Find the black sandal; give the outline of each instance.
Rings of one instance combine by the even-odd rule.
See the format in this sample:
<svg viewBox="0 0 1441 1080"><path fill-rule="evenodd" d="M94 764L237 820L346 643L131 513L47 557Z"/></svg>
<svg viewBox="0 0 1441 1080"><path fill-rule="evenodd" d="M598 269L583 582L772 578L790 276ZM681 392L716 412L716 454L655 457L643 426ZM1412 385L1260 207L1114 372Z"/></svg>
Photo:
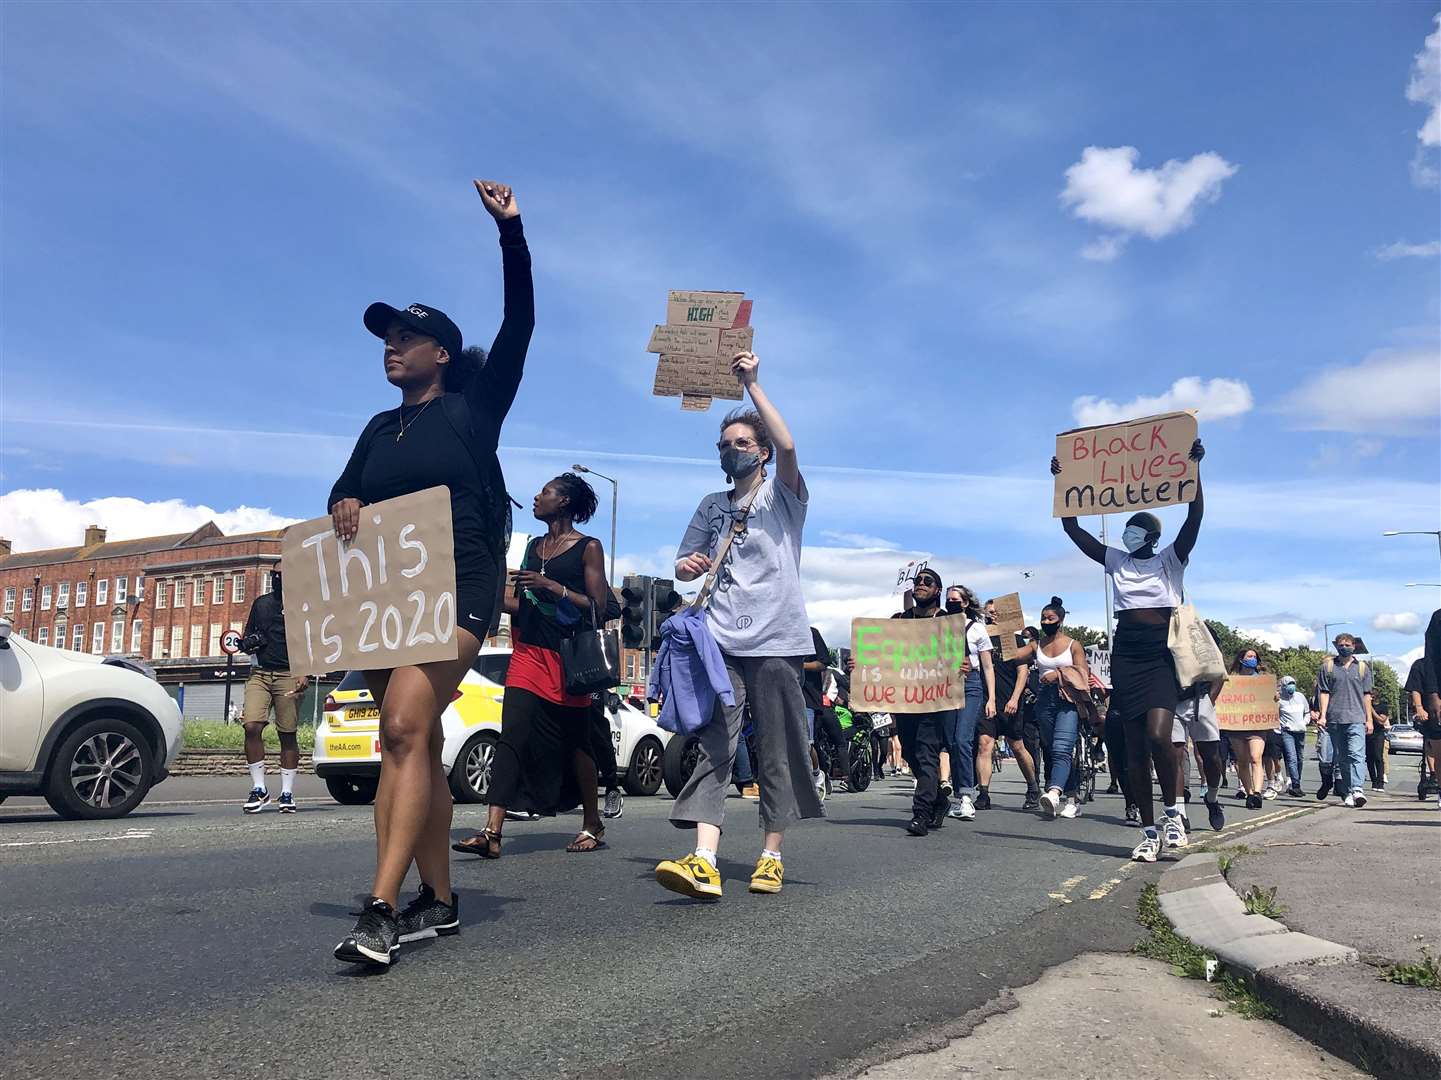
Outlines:
<svg viewBox="0 0 1441 1080"><path fill-rule="evenodd" d="M501 834L487 827L471 837L452 845L452 850L464 854L472 854L484 859L493 860L501 858Z"/></svg>
<svg viewBox="0 0 1441 1080"><path fill-rule="evenodd" d="M602 826L595 831L582 829L571 843L566 846L565 851L569 853L588 853L604 849L606 845L603 838L606 829ZM590 846L583 846L588 841L590 842Z"/></svg>

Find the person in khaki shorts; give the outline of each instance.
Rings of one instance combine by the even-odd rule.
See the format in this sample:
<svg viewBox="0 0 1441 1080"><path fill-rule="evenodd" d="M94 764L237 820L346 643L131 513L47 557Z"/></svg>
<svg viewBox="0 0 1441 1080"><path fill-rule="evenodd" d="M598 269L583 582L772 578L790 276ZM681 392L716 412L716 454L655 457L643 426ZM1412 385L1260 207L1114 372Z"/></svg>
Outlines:
<svg viewBox="0 0 1441 1080"><path fill-rule="evenodd" d="M293 786L299 763L298 727L298 699L308 685L307 677L290 675L285 632L280 565L277 561L272 571L272 590L253 601L241 645L253 658L252 670L245 687L242 721L245 733L245 754L253 786L242 808L246 814L257 814L271 801L265 779L265 758L263 731L273 709L275 726L280 740L281 792L276 804L281 813L295 813Z"/></svg>

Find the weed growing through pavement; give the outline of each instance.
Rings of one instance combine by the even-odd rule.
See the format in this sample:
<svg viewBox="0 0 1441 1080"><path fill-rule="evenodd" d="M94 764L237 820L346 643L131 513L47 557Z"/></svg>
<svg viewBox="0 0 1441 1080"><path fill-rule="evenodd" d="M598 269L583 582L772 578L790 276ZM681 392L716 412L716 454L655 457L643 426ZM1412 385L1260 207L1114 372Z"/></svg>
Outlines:
<svg viewBox="0 0 1441 1080"><path fill-rule="evenodd" d="M1256 849L1244 844L1240 844L1227 848L1218 851L1218 864L1219 870L1223 877L1228 877L1230 871L1235 864L1236 860L1242 856L1258 853Z"/></svg>
<svg viewBox="0 0 1441 1080"><path fill-rule="evenodd" d="M1441 990L1441 963L1423 946L1422 958L1419 962L1404 964L1394 964L1384 970L1381 977L1386 981L1402 985L1422 987L1434 990Z"/></svg>
<svg viewBox="0 0 1441 1080"><path fill-rule="evenodd" d="M1264 916L1269 918L1278 919L1284 914L1285 908L1276 901L1276 886L1267 889L1253 884L1241 898L1247 914Z"/></svg>
<svg viewBox="0 0 1441 1080"><path fill-rule="evenodd" d="M1205 979L1208 960L1212 959L1206 952L1178 935L1160 908L1158 891L1155 885L1148 885L1141 895L1137 909L1137 919L1149 934L1132 949L1138 955L1167 963L1173 974L1184 978ZM1274 1017L1274 1011L1258 998L1245 980L1223 973L1214 985L1236 1015L1249 1019L1268 1019Z"/></svg>

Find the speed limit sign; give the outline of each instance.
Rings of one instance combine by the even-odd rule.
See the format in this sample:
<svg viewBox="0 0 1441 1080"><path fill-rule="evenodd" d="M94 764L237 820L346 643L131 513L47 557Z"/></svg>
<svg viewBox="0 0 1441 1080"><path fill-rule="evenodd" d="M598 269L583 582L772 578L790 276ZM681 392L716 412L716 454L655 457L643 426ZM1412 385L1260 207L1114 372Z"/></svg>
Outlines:
<svg viewBox="0 0 1441 1080"><path fill-rule="evenodd" d="M232 656L240 651L242 638L239 631L232 629L225 632L222 636L220 644L223 651L228 655Z"/></svg>

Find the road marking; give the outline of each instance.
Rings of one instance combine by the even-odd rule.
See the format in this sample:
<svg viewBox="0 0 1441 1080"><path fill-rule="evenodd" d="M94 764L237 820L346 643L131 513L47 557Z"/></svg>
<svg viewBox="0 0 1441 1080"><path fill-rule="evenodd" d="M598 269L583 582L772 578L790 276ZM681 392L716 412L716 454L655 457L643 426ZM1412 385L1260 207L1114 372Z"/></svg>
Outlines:
<svg viewBox="0 0 1441 1080"><path fill-rule="evenodd" d="M153 829L129 829L122 833L83 837L56 839L0 842L0 848L12 848L38 846L46 846L81 843L107 841L148 839L153 836Z"/></svg>
<svg viewBox="0 0 1441 1080"><path fill-rule="evenodd" d="M1258 818L1237 822L1210 836L1194 842L1192 846L1203 848L1242 834L1279 822L1314 812L1323 807L1317 806L1303 806L1296 808L1276 811Z"/></svg>
<svg viewBox="0 0 1441 1080"><path fill-rule="evenodd" d="M1069 895L1070 891L1087 880L1087 875L1080 875L1065 880L1058 887L1060 891L1048 892L1047 897L1064 904L1069 904L1073 902Z"/></svg>

